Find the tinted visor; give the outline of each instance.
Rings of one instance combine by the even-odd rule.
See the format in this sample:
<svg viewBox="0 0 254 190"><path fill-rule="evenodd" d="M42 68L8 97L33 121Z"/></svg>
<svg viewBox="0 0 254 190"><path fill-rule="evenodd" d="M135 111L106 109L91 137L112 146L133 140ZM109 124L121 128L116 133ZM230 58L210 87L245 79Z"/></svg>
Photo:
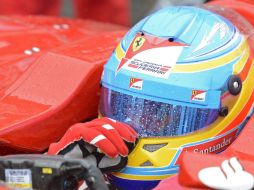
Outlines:
<svg viewBox="0 0 254 190"><path fill-rule="evenodd" d="M100 105L100 113L104 116L120 121L127 123L133 127L137 131L141 137L157 136L161 137L172 136L178 136L193 132L200 129L206 127L216 120L218 116L218 109L197 108L152 101L140 98L114 91L104 87L102 87L102 91Z"/></svg>

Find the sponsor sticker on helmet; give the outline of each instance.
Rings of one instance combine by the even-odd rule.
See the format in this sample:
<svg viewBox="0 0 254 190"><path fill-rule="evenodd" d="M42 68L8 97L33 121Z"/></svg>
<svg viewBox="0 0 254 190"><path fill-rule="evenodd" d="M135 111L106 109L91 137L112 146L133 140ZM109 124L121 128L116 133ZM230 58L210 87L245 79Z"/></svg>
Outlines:
<svg viewBox="0 0 254 190"><path fill-rule="evenodd" d="M181 160L182 153L187 152L191 152L203 154L210 154L219 153L223 151L230 146L230 144L234 141L237 136L237 134L238 128L235 128L235 129L231 131L220 136L211 137L210 139L206 140L206 142L203 141L192 143L189 145L188 144L183 146L182 150L181 148L181 153L178 158L175 164L178 165L179 165L179 161Z"/></svg>
<svg viewBox="0 0 254 190"><path fill-rule="evenodd" d="M144 43L145 42L145 38L140 36L137 36L134 41L132 47L134 52L140 49Z"/></svg>
<svg viewBox="0 0 254 190"><path fill-rule="evenodd" d="M201 102L205 101L206 97L206 91L200 90L192 90L191 100L194 101L201 101Z"/></svg>
<svg viewBox="0 0 254 190"><path fill-rule="evenodd" d="M137 35L132 42L131 46L127 51L125 55L120 61L116 73L121 69L152 76L162 78L168 78L178 59L185 45L180 43L174 42L170 42L166 39L161 38L147 35L143 36Z"/></svg>
<svg viewBox="0 0 254 190"><path fill-rule="evenodd" d="M129 88L137 89L138 90L142 90L143 80L141 79L136 78L132 78L130 79Z"/></svg>

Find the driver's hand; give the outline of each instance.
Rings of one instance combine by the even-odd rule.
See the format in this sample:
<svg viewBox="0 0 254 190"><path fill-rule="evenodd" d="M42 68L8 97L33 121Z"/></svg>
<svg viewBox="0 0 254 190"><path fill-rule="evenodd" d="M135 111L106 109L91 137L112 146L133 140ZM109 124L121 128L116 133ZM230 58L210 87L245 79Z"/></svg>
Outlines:
<svg viewBox="0 0 254 190"><path fill-rule="evenodd" d="M127 156L129 152L133 150L137 135L137 134L131 127L124 123L118 122L109 118L103 117L105 118L96 119L92 121L85 123L79 123L74 125L70 127L60 141L56 143L52 143L49 148L48 153L50 155L64 155L65 157L80 158L84 158L90 161L95 164L104 172L112 172L121 170L127 163Z"/></svg>

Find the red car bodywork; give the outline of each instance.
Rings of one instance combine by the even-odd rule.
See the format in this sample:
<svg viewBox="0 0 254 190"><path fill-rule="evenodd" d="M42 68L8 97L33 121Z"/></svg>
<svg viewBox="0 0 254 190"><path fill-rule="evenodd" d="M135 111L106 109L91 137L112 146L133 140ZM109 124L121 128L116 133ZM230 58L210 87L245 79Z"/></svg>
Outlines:
<svg viewBox="0 0 254 190"><path fill-rule="evenodd" d="M117 43L125 33L126 29L121 27L88 21L72 20L58 18L38 17L0 17L0 153L1 155L13 153L26 152L42 152L46 150L49 144L60 139L70 125L75 123L97 117L97 108L99 96L100 81L103 65L107 60ZM230 8L237 11L254 26L254 2L251 0L216 0L209 3L212 5ZM178 183L178 177L171 178L165 185L165 189L167 189L167 184L174 184L174 189L180 189L194 187L204 187L202 186L195 186L196 182L194 177L192 181L189 176L192 159L198 155L183 158L183 167L180 177L182 181L189 182L193 182L192 184ZM254 121L252 119L246 127L253 126ZM232 147L243 146L236 141ZM243 134L249 130L244 129ZM157 189L164 189L162 186ZM247 145L250 141L245 142Z"/></svg>
<svg viewBox="0 0 254 190"><path fill-rule="evenodd" d="M49 144L60 139L70 125L75 123L88 120L97 116L97 108L99 96L100 78L104 64L119 41L126 31L123 27L85 20L72 20L59 18L41 17L1 17L0 20L0 154L3 155L12 153L27 152L41 152L46 150Z"/></svg>

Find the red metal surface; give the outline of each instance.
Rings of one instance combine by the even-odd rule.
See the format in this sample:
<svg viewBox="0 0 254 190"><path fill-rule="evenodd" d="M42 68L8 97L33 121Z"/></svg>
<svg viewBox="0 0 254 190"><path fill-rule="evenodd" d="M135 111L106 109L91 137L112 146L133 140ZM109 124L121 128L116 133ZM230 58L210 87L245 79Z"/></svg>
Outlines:
<svg viewBox="0 0 254 190"><path fill-rule="evenodd" d="M9 18L1 17L0 22L4 23L0 34L0 147L0 155L21 152L38 152L45 151L50 143L58 140L62 136L69 126L75 123L92 118L97 117L97 109L99 94L99 83L103 65L107 60L116 44L126 31L121 27L93 22L92 21L70 20L59 18L31 17L17 17ZM31 50L36 47L35 51Z"/></svg>

